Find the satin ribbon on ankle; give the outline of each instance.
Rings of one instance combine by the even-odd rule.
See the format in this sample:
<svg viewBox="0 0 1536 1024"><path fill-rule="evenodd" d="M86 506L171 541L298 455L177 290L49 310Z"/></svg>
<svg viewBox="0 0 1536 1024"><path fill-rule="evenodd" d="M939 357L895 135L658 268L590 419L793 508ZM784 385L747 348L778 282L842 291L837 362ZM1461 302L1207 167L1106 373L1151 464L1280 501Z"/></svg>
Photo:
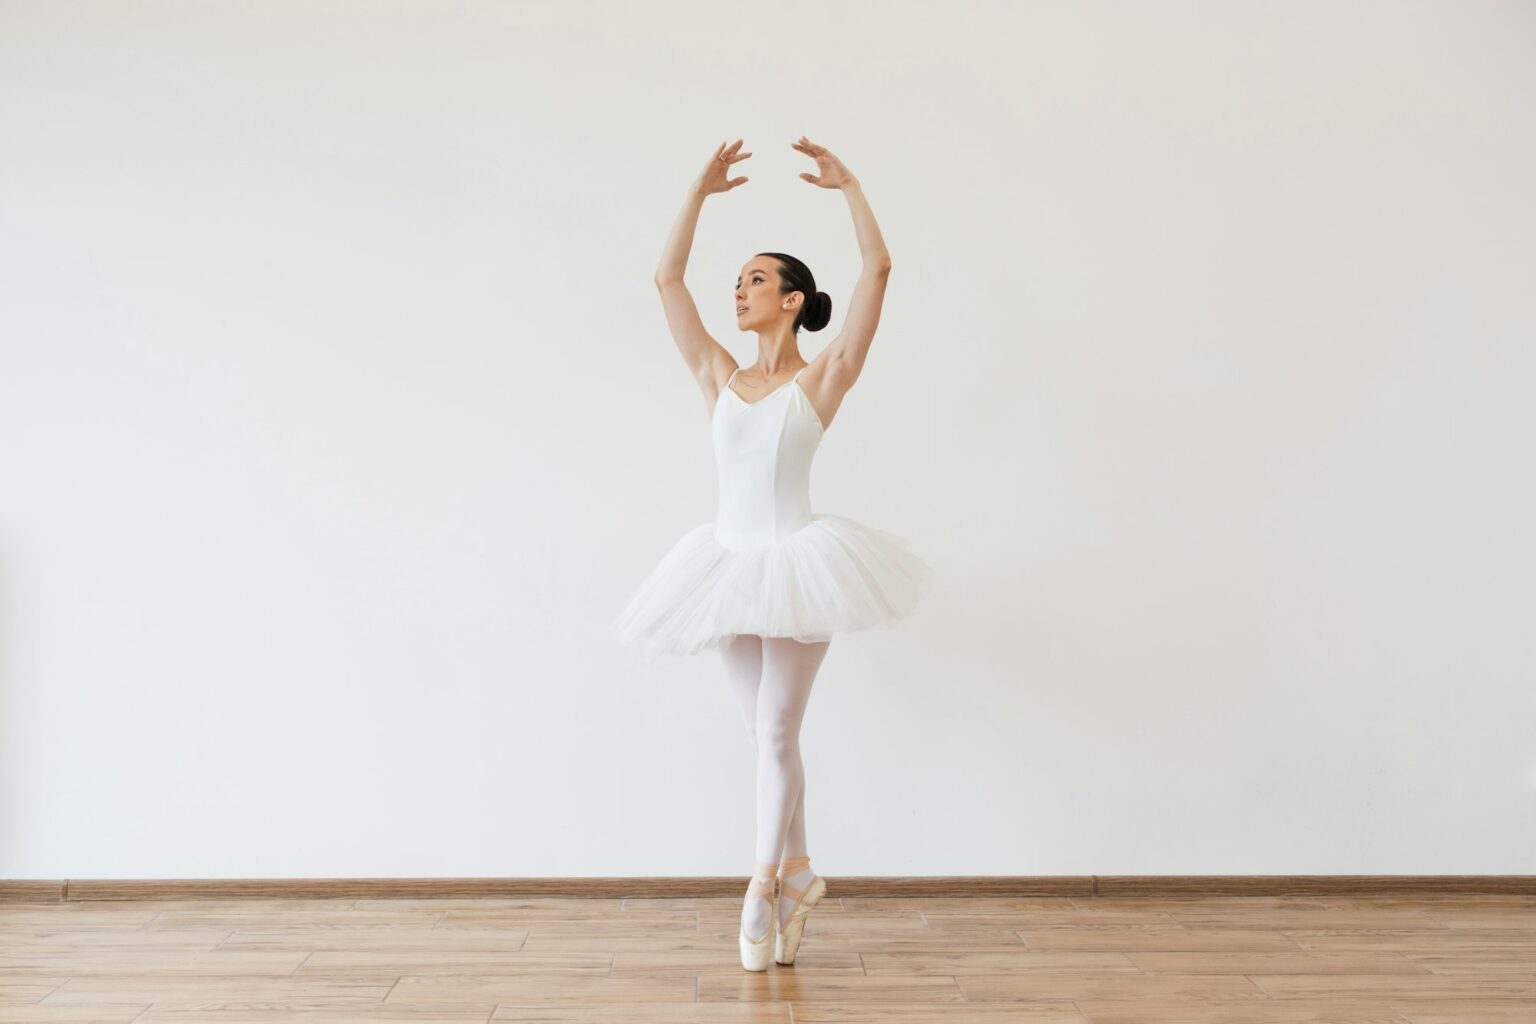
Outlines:
<svg viewBox="0 0 1536 1024"><path fill-rule="evenodd" d="M778 866L779 877L786 877L808 869L810 860L809 856L800 856L783 859Z"/></svg>
<svg viewBox="0 0 1536 1024"><path fill-rule="evenodd" d="M758 895L772 902L771 892L776 878L774 872L776 865L772 862L754 861L754 869L747 896Z"/></svg>

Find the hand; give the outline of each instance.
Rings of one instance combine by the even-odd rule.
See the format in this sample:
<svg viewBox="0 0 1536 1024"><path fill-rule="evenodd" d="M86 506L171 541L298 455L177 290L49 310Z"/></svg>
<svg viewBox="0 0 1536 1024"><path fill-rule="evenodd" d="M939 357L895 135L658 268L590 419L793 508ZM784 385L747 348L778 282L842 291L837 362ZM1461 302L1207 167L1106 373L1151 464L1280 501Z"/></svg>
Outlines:
<svg viewBox="0 0 1536 1024"><path fill-rule="evenodd" d="M744 176L728 180L727 174L731 165L752 155L750 151L743 153L737 153L743 141L739 139L733 144L721 143L692 187L702 195L728 191L746 182L748 178Z"/></svg>
<svg viewBox="0 0 1536 1024"><path fill-rule="evenodd" d="M814 175L803 172L799 175L802 179L824 188L840 189L856 180L853 175L837 157L824 147L811 143L805 136L801 136L799 141L791 144L793 148L815 159L820 175Z"/></svg>

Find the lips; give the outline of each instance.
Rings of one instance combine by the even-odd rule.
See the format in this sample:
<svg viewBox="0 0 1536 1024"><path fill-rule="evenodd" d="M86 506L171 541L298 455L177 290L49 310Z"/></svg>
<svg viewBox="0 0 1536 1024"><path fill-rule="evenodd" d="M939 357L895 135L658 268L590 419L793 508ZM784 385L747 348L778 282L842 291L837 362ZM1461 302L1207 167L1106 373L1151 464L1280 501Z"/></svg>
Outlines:
<svg viewBox="0 0 1536 1024"><path fill-rule="evenodd" d="M737 308L738 315L743 312L748 308L743 306Z"/></svg>

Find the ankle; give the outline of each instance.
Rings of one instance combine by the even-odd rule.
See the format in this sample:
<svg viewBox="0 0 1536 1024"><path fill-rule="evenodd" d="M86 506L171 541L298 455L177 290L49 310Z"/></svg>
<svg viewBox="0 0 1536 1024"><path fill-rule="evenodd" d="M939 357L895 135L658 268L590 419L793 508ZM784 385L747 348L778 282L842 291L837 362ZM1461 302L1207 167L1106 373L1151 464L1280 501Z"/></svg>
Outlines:
<svg viewBox="0 0 1536 1024"><path fill-rule="evenodd" d="M778 863L778 874L780 878L788 878L810 870L810 859L808 855L793 856L784 858Z"/></svg>
<svg viewBox="0 0 1536 1024"><path fill-rule="evenodd" d="M747 891L746 897L749 902L755 897L760 897L766 900L770 900L776 887L775 863L765 861L754 861L753 871Z"/></svg>

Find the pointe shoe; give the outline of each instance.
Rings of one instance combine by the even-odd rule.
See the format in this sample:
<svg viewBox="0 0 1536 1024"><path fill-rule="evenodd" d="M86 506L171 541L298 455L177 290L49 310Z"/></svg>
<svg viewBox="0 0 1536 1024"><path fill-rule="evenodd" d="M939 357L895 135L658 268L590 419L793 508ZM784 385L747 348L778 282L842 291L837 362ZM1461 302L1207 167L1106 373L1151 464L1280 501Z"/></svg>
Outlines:
<svg viewBox="0 0 1536 1024"><path fill-rule="evenodd" d="M784 965L793 965L802 937L807 916L825 895L827 886L823 878L817 875L802 889L798 889L784 881L785 876L793 875L809 868L809 856L786 858L780 865L779 889L782 895L794 898L796 902L787 919L779 925L775 943L775 962Z"/></svg>
<svg viewBox="0 0 1536 1024"><path fill-rule="evenodd" d="M768 926L761 937L753 939L747 935L744 923L739 930L739 943L743 968L752 971L767 971L770 961L770 947L776 948L777 934L777 908L776 879L773 873L775 865L771 862L754 861L754 872L746 896L758 895L769 902L771 910Z"/></svg>

